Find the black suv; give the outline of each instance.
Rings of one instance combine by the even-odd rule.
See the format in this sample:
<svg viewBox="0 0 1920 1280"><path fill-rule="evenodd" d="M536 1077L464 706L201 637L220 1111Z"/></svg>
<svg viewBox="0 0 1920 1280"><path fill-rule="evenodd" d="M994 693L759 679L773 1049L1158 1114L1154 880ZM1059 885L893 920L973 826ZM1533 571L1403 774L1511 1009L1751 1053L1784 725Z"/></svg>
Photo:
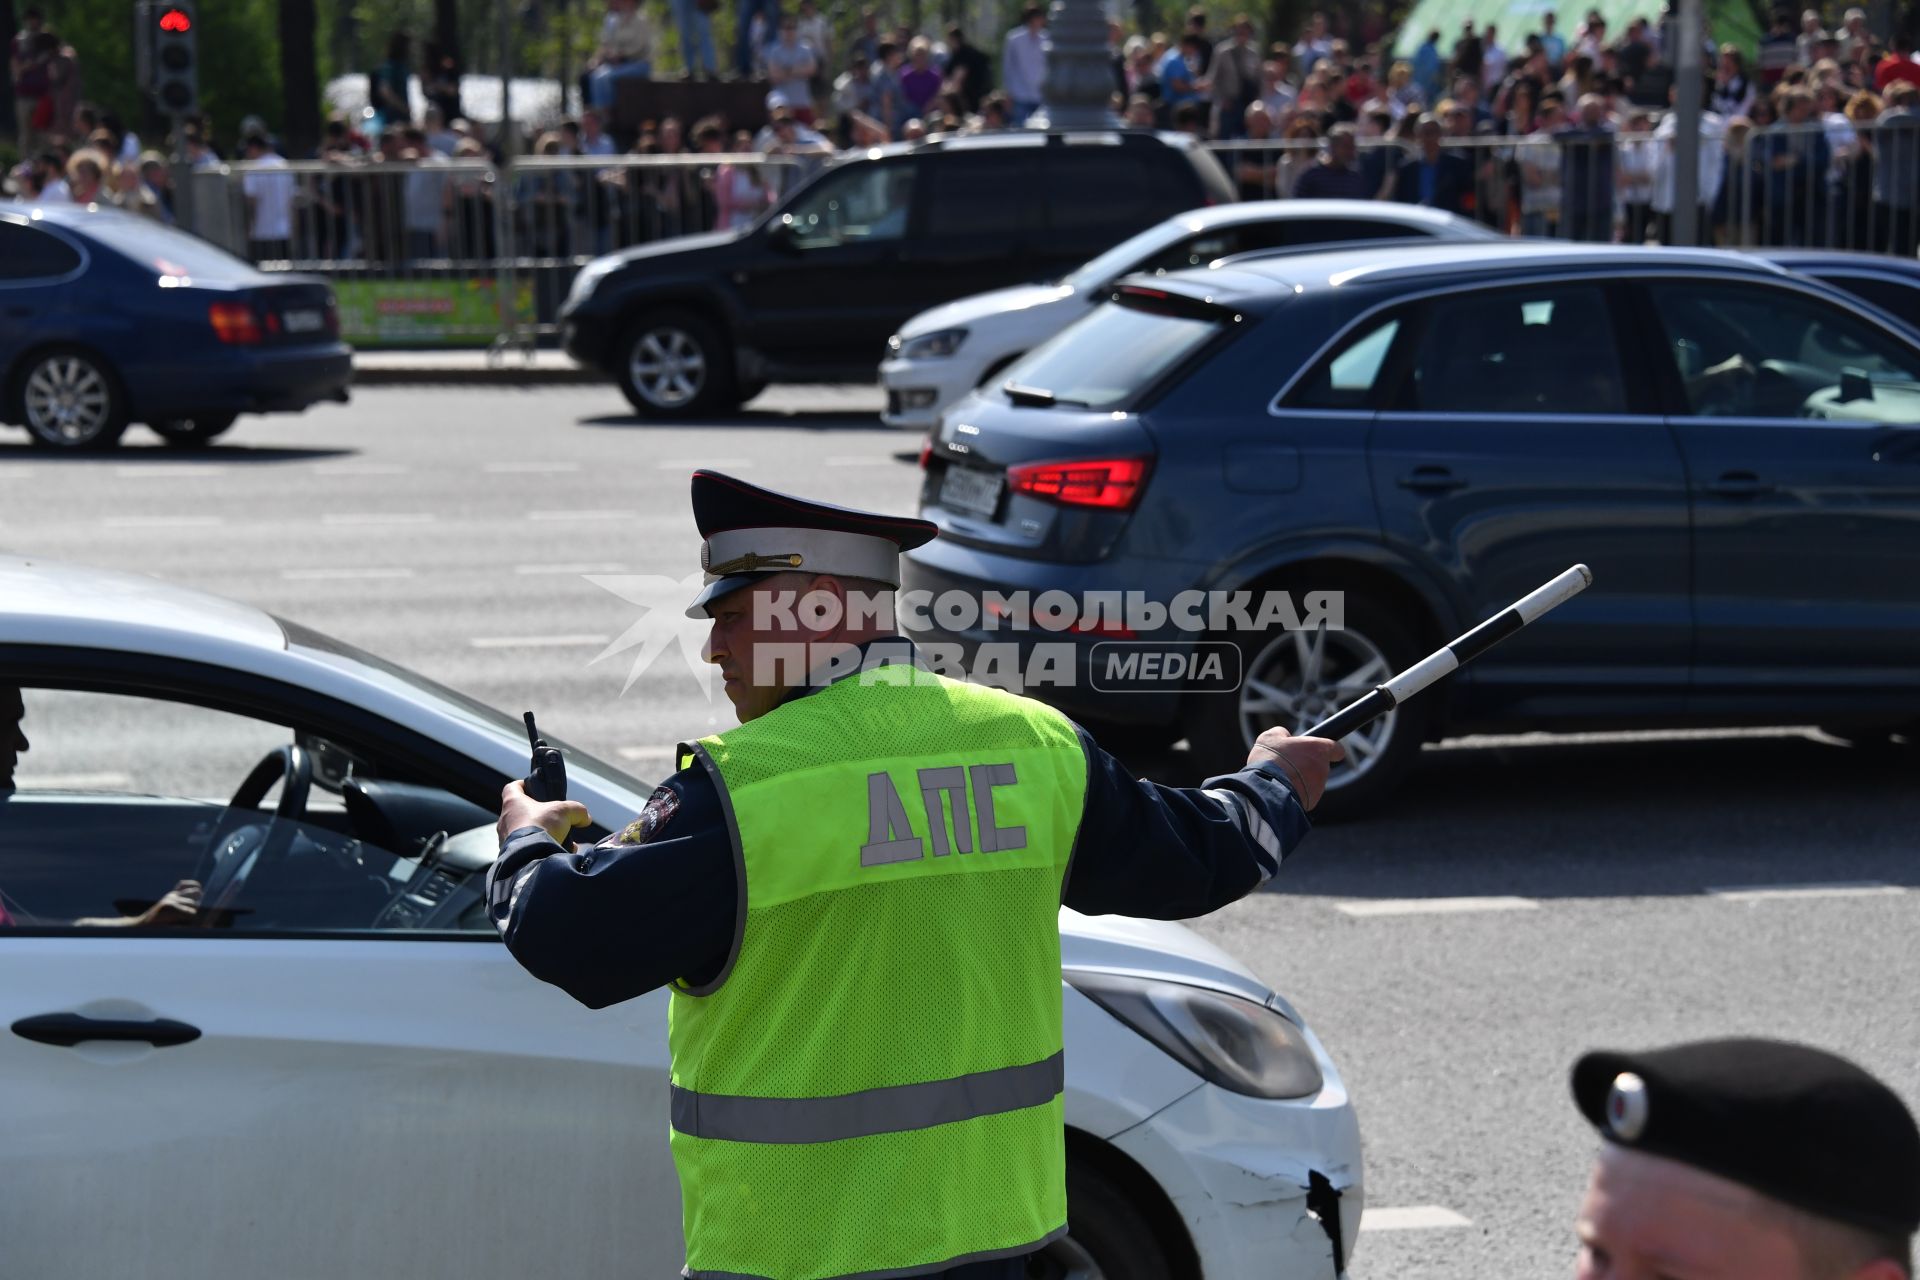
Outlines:
<svg viewBox="0 0 1920 1280"><path fill-rule="evenodd" d="M609 372L641 415L689 418L729 412L771 382L871 381L888 337L903 321L931 306L990 288L1057 277L1094 255L1181 210L1235 198L1221 166L1188 136L1128 131L1077 133L1014 132L946 137L866 151L826 168L748 230L678 238L601 257L583 268L561 312L566 349L577 361Z"/></svg>

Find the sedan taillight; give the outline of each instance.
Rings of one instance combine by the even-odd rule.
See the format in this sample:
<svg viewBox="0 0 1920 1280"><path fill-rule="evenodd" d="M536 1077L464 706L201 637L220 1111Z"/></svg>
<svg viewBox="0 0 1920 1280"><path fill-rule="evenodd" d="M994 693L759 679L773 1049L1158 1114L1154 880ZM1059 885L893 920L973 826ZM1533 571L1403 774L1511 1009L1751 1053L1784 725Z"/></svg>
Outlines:
<svg viewBox="0 0 1920 1280"><path fill-rule="evenodd" d="M209 306L209 320L218 339L223 343L241 345L259 344L263 338L258 318L251 305L242 303L220 302Z"/></svg>
<svg viewBox="0 0 1920 1280"><path fill-rule="evenodd" d="M1067 505L1114 510L1128 510L1136 503L1143 489L1150 463L1148 459L1123 458L1065 462L1040 462L1013 466L1008 469L1008 480L1012 490Z"/></svg>

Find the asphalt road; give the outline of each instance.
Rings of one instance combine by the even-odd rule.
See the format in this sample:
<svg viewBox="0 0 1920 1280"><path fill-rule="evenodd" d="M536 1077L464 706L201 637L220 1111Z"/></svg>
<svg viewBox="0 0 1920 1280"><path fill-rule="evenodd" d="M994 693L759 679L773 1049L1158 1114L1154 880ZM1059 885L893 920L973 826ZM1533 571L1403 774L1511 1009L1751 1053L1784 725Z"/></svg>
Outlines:
<svg viewBox="0 0 1920 1280"><path fill-rule="evenodd" d="M1570 1275L1571 1224L1594 1141L1567 1101L1566 1069L1580 1050L1734 1033L1796 1037L1845 1051L1920 1103L1918 789L1914 755L1872 756L1800 729L1618 739L1469 741L1434 747L1391 813L1317 832L1267 891L1197 924L1292 998L1336 1056L1360 1109L1373 1208L1351 1273L1359 1280ZM358 644L511 711L533 706L550 731L648 778L663 773L671 743L731 722L723 699L698 685L674 628L642 623L651 609L675 611L694 563L685 478L699 464L834 501L910 510L918 488L917 438L877 427L871 389L776 389L735 420L691 429L640 424L610 388L379 388L297 419L249 419L211 450L187 457L133 429L121 451L84 460L52 459L0 436L0 549L148 573L239 598ZM84 744L36 743L35 769L81 770ZM635 626L667 649L636 665L646 645L605 653Z"/></svg>

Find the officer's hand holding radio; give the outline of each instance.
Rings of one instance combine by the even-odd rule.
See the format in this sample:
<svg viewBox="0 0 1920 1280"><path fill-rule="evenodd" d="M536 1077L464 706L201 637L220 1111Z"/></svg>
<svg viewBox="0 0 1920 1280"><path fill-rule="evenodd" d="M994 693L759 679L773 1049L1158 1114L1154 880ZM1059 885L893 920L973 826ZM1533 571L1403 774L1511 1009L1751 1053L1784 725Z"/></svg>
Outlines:
<svg viewBox="0 0 1920 1280"><path fill-rule="evenodd" d="M538 826L563 847L570 847L568 837L574 828L589 825L591 818L585 806L566 799L566 776L562 753L539 736L532 712L525 713L531 752L530 774L524 780L511 782L503 789L501 811L497 832L503 845L512 832L531 826Z"/></svg>

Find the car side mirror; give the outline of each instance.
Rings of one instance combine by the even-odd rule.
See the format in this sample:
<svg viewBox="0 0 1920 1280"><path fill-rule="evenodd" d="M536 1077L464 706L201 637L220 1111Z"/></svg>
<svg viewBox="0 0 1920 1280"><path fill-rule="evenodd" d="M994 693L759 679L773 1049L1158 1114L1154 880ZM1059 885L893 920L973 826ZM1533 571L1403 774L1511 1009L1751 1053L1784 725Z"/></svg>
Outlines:
<svg viewBox="0 0 1920 1280"><path fill-rule="evenodd" d="M785 253L798 253L800 248L797 231L791 213L782 216L770 226L768 233L768 243L772 249Z"/></svg>

